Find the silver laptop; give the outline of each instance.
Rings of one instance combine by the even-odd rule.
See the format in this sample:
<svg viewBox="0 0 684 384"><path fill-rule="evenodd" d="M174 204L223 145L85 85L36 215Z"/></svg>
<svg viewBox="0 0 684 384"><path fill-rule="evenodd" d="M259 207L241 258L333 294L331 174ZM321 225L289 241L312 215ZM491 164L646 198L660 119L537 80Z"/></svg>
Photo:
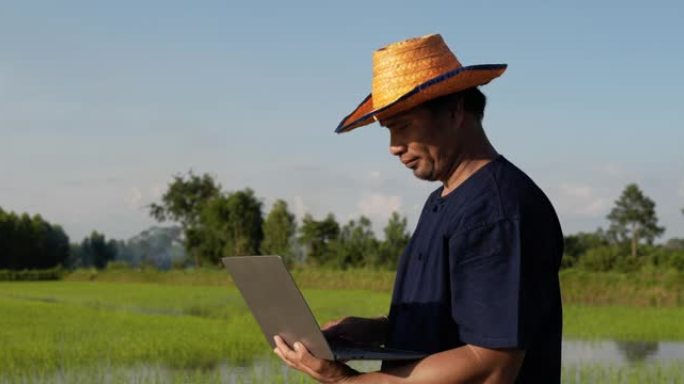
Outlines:
<svg viewBox="0 0 684 384"><path fill-rule="evenodd" d="M302 342L313 355L319 358L330 360L410 360L425 357L424 353L377 347L358 346L330 341L326 339L305 300L285 266L280 256L240 256L226 257L222 259L229 272L271 347L275 348L273 337L279 334L287 344L292 346L296 340Z"/></svg>

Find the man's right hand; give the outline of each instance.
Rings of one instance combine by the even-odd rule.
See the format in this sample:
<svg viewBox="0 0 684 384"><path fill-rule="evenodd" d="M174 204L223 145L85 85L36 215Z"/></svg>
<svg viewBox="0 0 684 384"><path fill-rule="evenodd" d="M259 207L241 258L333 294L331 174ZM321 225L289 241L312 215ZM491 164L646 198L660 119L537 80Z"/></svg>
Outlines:
<svg viewBox="0 0 684 384"><path fill-rule="evenodd" d="M323 325L322 330L328 340L339 339L353 343L371 346L379 346L385 343L385 339L387 330L387 317L374 318L346 317L341 319L330 321Z"/></svg>

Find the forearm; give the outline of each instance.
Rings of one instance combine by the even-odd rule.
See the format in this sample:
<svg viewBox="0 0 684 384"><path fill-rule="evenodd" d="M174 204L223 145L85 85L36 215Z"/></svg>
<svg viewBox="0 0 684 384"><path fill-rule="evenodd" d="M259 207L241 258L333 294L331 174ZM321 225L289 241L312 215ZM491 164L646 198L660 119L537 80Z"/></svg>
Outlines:
<svg viewBox="0 0 684 384"><path fill-rule="evenodd" d="M523 353L519 352L487 350L486 354L480 353L483 349L471 346L465 346L434 354L429 356L417 362L385 371L365 373L350 377L344 384L392 384L399 383L403 384L416 383L426 384L433 383L469 383L473 382L493 384L506 383L512 383L522 362Z"/></svg>

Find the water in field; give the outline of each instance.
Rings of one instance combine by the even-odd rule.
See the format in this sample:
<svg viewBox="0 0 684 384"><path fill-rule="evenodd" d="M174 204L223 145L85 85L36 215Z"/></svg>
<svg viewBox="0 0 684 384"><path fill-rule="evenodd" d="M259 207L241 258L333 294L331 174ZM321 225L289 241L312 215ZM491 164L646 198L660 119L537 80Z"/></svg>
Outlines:
<svg viewBox="0 0 684 384"><path fill-rule="evenodd" d="M587 364L624 365L666 363L674 363L678 362L684 365L684 342L654 342L632 341L587 341L567 340L563 342L562 356L564 365Z"/></svg>
<svg viewBox="0 0 684 384"><path fill-rule="evenodd" d="M684 383L684 342L633 342L611 341L587 341L565 340L563 347L563 383ZM0 372L0 383L29 382L72 383L76 382L139 383L226 383L230 384L247 383L278 383L289 384L314 382L303 375L286 367L272 357L256 359L249 365L235 366L227 363L195 369L176 369L160 364L140 364L132 366L112 366L105 364L47 372L33 372L29 374L11 377L3 376ZM379 362L351 362L352 367L361 371L371 371L379 369Z"/></svg>

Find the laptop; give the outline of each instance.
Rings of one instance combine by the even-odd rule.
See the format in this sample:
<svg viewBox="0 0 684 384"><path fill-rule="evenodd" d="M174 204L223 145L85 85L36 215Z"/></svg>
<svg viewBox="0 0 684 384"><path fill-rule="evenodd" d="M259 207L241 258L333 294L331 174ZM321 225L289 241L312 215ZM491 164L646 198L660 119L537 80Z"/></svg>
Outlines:
<svg viewBox="0 0 684 384"><path fill-rule="evenodd" d="M271 347L275 348L273 337L279 334L290 347L297 341L302 342L313 355L319 358L329 360L413 360L425 357L425 353L378 347L363 346L326 339L309 307L280 256L236 256L221 258Z"/></svg>

